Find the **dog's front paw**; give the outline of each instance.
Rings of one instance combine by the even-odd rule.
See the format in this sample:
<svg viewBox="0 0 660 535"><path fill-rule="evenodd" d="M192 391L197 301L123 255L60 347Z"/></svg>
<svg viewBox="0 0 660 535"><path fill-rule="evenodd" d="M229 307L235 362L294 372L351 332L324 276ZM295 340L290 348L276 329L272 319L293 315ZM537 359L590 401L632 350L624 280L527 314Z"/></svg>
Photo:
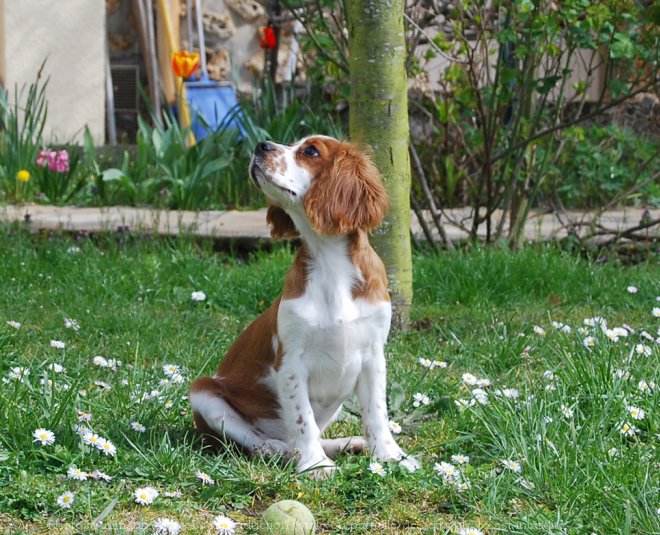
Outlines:
<svg viewBox="0 0 660 535"><path fill-rule="evenodd" d="M314 469L310 469L309 471L305 472L309 477L315 480L319 481L332 478L338 470L338 468L333 462L331 466L326 466Z"/></svg>
<svg viewBox="0 0 660 535"><path fill-rule="evenodd" d="M371 452L373 456L380 460L388 462L397 462L406 457L407 457L404 451L399 446L392 442L390 444L382 443L378 443L373 447Z"/></svg>
<svg viewBox="0 0 660 535"><path fill-rule="evenodd" d="M298 463L297 470L298 473L305 474L312 478L312 479L319 480L330 478L334 476L334 474L337 470L336 464L326 456L318 458L314 458Z"/></svg>

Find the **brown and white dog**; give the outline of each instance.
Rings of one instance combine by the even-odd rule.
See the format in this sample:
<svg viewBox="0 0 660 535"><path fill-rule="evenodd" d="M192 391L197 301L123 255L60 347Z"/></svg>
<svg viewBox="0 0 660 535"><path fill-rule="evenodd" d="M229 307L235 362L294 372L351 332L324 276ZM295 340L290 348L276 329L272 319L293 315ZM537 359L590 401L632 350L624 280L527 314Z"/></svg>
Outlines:
<svg viewBox="0 0 660 535"><path fill-rule="evenodd" d="M380 225L389 204L376 166L354 146L325 136L312 136L289 146L264 141L256 146L249 173L271 202L266 216L274 237L302 237L302 243L286 276L283 293L264 313L254 320L233 344L213 377L201 377L192 384L190 397L196 426L203 433L232 440L255 454L279 453L297 458L297 470L319 478L333 473L337 466L329 459L344 450L358 451L367 447L373 456L386 461L400 460L406 455L393 439L389 426L386 402L386 366L384 350L392 316L385 267L368 242L368 231ZM360 403L364 436L322 440L321 435L340 413L342 404L356 392Z"/></svg>

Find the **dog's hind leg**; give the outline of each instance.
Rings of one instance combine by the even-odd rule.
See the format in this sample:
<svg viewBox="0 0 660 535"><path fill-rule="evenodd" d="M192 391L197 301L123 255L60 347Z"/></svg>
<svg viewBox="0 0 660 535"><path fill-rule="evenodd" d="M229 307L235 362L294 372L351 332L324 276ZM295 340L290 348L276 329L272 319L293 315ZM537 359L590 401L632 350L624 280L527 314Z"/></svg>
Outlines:
<svg viewBox="0 0 660 535"><path fill-rule="evenodd" d="M194 416L196 427L200 432L224 439L228 439L238 444L250 453L259 455L270 454L286 454L287 450L285 442L271 438L242 417L214 388L214 380L209 377L203 377L196 380L191 387L190 400Z"/></svg>

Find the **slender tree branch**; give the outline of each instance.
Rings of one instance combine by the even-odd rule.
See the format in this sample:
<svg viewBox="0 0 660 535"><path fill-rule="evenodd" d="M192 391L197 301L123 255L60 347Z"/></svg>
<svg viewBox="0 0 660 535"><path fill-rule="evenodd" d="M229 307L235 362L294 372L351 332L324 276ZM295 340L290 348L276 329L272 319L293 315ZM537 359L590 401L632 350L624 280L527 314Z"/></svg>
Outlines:
<svg viewBox="0 0 660 535"><path fill-rule="evenodd" d="M441 221L441 217L438 211L430 189L420 160L416 150L412 142L410 142L409 147L415 173L421 185L434 222L443 242L449 250L453 250L454 246L448 238Z"/></svg>
<svg viewBox="0 0 660 535"><path fill-rule="evenodd" d="M561 130L588 120L597 116L629 99L638 94L645 92L650 88L656 85L658 81L654 80L645 85L629 93L624 97L620 97L612 101L606 105L584 116L567 121L545 129L521 141L494 155L491 160L493 163L505 157L510 153L525 146L534 141L556 131Z"/></svg>

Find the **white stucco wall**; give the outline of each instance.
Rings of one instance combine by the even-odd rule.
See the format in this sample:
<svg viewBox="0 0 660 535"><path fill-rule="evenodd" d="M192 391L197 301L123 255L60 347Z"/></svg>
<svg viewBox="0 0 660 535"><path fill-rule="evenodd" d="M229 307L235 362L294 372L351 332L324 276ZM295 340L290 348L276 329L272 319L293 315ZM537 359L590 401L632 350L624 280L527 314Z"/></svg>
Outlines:
<svg viewBox="0 0 660 535"><path fill-rule="evenodd" d="M40 67L45 59L44 77L49 78L47 89L48 107L48 118L44 133L46 142L61 143L81 140L86 124L90 129L97 144L104 143L105 136L105 2L98 0L0 0L0 21L4 21L4 27L0 27L0 78L12 98L15 84L20 86L33 82Z"/></svg>

